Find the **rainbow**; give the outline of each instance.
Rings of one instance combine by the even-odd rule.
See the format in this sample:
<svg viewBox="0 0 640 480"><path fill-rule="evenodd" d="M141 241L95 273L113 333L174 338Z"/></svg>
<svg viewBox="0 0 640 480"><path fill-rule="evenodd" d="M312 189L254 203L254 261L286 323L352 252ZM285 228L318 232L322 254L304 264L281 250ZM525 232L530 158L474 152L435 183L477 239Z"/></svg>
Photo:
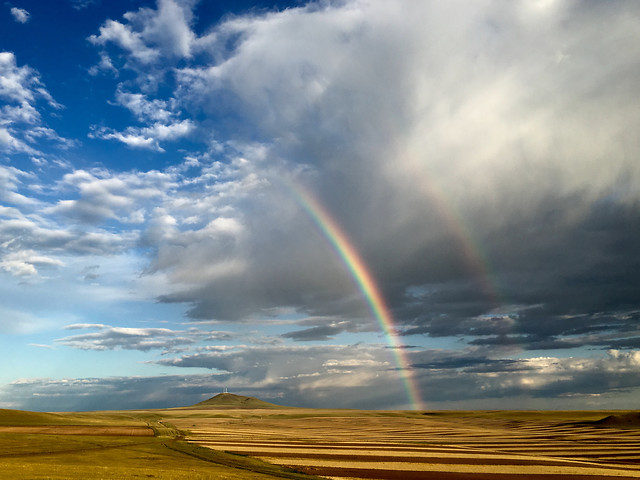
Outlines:
<svg viewBox="0 0 640 480"><path fill-rule="evenodd" d="M413 376L413 369L408 360L404 346L399 341L392 315L378 286L372 274L347 236L326 209L308 192L292 184L291 189L298 202L308 214L334 248L352 276L355 282L365 298L370 309L380 326L395 357L409 401L413 409L418 410L424 409L419 388Z"/></svg>
<svg viewBox="0 0 640 480"><path fill-rule="evenodd" d="M443 190L439 188L435 181L420 182L423 193L432 203L437 213L447 226L457 242L466 264L469 272L475 280L483 296L490 301L494 309L510 303L502 295L500 286L492 271L489 261L484 253L480 243L474 237L461 215L453 206L453 202L447 200L447 196Z"/></svg>

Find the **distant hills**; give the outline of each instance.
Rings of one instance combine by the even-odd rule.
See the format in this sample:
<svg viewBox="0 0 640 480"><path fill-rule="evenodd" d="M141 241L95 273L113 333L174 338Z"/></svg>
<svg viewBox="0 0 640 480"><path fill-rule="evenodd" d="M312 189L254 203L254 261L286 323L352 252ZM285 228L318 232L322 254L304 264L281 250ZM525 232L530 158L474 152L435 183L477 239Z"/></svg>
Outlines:
<svg viewBox="0 0 640 480"><path fill-rule="evenodd" d="M69 422L65 417L54 413L45 413L25 411L18 410L0 409L0 426L13 425L39 425L43 424L50 425L65 424Z"/></svg>
<svg viewBox="0 0 640 480"><path fill-rule="evenodd" d="M251 397L227 393L220 393L209 399L193 405L193 407L206 408L239 408L254 409L277 408L283 408L283 407Z"/></svg>
<svg viewBox="0 0 640 480"><path fill-rule="evenodd" d="M629 429L635 429L640 428L640 412L630 412L616 415L610 415L600 420L591 423L599 426L616 428Z"/></svg>

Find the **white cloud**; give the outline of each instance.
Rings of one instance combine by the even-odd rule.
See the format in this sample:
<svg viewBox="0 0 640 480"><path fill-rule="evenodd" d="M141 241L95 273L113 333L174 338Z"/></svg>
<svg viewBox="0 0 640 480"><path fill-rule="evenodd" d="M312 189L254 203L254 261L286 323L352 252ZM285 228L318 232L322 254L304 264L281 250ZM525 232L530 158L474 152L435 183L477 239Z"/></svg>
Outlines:
<svg viewBox="0 0 640 480"><path fill-rule="evenodd" d="M119 74L118 70L116 69L108 55L105 53L101 53L100 57L100 61L95 65L88 69L88 73L92 76L97 76L100 72L111 73L117 77Z"/></svg>
<svg viewBox="0 0 640 480"><path fill-rule="evenodd" d="M24 9L16 7L12 7L10 10L12 15L17 22L24 24L28 22L30 18L30 16L29 12Z"/></svg>
<svg viewBox="0 0 640 480"><path fill-rule="evenodd" d="M42 117L37 108L37 103L41 100L46 101L49 106L57 110L62 108L44 87L36 71L27 66L18 67L14 53L5 51L0 53L0 97L5 103L0 110L0 148L10 153L25 153L38 156L43 155L32 145L41 139L52 140L59 143L65 149L75 143L60 136L53 130L43 125Z"/></svg>
<svg viewBox="0 0 640 480"><path fill-rule="evenodd" d="M66 150L78 145L78 141L72 139L68 139L60 136L53 129L42 126L36 126L29 129L24 132L24 136L29 142L34 143L40 138L54 141L58 143L59 148Z"/></svg>
<svg viewBox="0 0 640 480"><path fill-rule="evenodd" d="M22 152L34 155L40 154L40 152L18 139L14 137L12 133L6 128L0 127L0 146L4 150L10 152Z"/></svg>
<svg viewBox="0 0 640 480"><path fill-rule="evenodd" d="M159 55L158 51L145 46L142 37L139 33L133 32L127 27L118 21L108 20L104 25L100 27L100 35L93 35L89 37L89 41L97 45L105 45L111 41L126 50L138 61L144 64L150 63L157 59Z"/></svg>
<svg viewBox="0 0 640 480"><path fill-rule="evenodd" d="M70 330L83 329L101 329L108 328L108 326L101 324L75 323L77 324L71 324L64 327L64 329Z"/></svg>
<svg viewBox="0 0 640 480"><path fill-rule="evenodd" d="M163 328L144 328L114 327L91 325L87 325L86 328L100 328L99 332L78 335L57 339L56 342L73 348L85 350L111 350L118 348L133 350L148 351L154 349L162 349L167 352L180 346L195 344L197 340L191 335L180 335L184 332L178 332ZM76 324L66 328L83 328L83 326Z"/></svg>
<svg viewBox="0 0 640 480"><path fill-rule="evenodd" d="M161 203L177 185L174 176L163 172L153 171L142 173L133 172L116 174L97 170L92 172L77 170L64 176L59 186L62 191L66 191L70 189L77 190L80 195L79 199L59 200L55 206L46 208L45 212L60 214L88 223L98 223L105 219L116 219L123 223L143 223L145 219L145 205L151 210L156 203Z"/></svg>
<svg viewBox="0 0 640 480"><path fill-rule="evenodd" d="M195 36L191 30L190 25L193 16L191 10L196 2L192 0L179 2L172 0L157 0L157 10L142 9L135 13L128 13L124 16L131 24L135 24L141 20L145 22L142 32L142 37L148 42L159 46L164 56L189 57L192 43Z"/></svg>
<svg viewBox="0 0 640 480"><path fill-rule="evenodd" d="M0 258L0 268L17 276L38 275L38 268L62 267L64 264L61 260L41 255L32 250L23 250L9 253Z"/></svg>
<svg viewBox="0 0 640 480"><path fill-rule="evenodd" d="M193 130L195 125L191 120L187 119L169 124L155 123L147 127L128 127L124 132L120 132L107 128L101 128L95 129L89 136L92 138L100 138L108 140L117 140L131 147L153 150L159 152L164 152L164 150L160 145L160 141L173 141L189 135Z"/></svg>
<svg viewBox="0 0 640 480"><path fill-rule="evenodd" d="M88 40L94 44L105 47L112 43L127 51L130 55L126 67L142 70L152 64L171 58L180 58L189 57L194 36L189 25L192 19L192 14L191 10L193 2L176 2L172 0L159 0L157 10L142 8L135 12L128 12L123 16L127 23L111 20L107 20L99 29L99 35L91 35Z"/></svg>
<svg viewBox="0 0 640 480"><path fill-rule="evenodd" d="M38 97L42 97L48 101L50 105L56 108L62 107L53 99L49 93L43 86L37 73L28 66L18 67L16 61L15 55L11 52L0 52L0 96L6 99L20 104L31 103Z"/></svg>
<svg viewBox="0 0 640 480"><path fill-rule="evenodd" d="M0 191L0 199L8 203L19 206L33 206L39 203L35 200L25 196L18 192L23 178L28 178L32 176L28 173L13 167L6 167L0 166L0 187L2 187Z"/></svg>
<svg viewBox="0 0 640 480"><path fill-rule="evenodd" d="M36 217L28 218L21 215L17 218L10 218L0 222L0 244L8 251L18 252L24 250L38 252L38 255L48 255L52 254L63 255L106 255L121 252L129 249L135 245L138 236L136 232L121 232L115 233L98 228L94 229L85 229L81 231L65 225L61 226L55 223Z"/></svg>
<svg viewBox="0 0 640 480"><path fill-rule="evenodd" d="M100 128L89 134L89 138L101 138L107 140L116 140L127 145L129 147L153 150L159 152L165 151L159 145L156 139L144 136L139 133L132 133L137 130L133 128L129 128L127 133L114 131L106 128Z"/></svg>
<svg viewBox="0 0 640 480"><path fill-rule="evenodd" d="M146 95L139 93L129 93L119 89L116 93L116 102L130 110L140 121L167 122L175 115L170 111L167 102L159 99L149 100Z"/></svg>
<svg viewBox="0 0 640 480"><path fill-rule="evenodd" d="M64 328L68 330L98 330L98 332L75 335L58 339L54 342L76 349L101 351L119 349L144 351L161 350L163 354L180 351L202 342L221 341L228 341L237 336L228 332L208 331L192 328L185 330L174 330L166 328L147 328L117 327L100 324L80 324L68 325ZM238 347L220 345L216 347L222 350L233 349Z"/></svg>

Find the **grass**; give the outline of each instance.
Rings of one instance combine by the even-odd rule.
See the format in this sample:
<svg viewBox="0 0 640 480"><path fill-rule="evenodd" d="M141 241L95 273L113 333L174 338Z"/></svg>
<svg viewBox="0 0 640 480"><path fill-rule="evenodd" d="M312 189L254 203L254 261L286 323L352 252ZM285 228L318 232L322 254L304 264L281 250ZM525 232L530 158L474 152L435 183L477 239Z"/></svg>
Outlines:
<svg viewBox="0 0 640 480"><path fill-rule="evenodd" d="M244 456L232 455L189 444L180 440L186 432L163 420L159 413L151 411L94 412L53 414L10 410L0 410L0 470L2 478L16 480L49 479L129 479L150 478L162 480L184 479L249 480L265 480L279 478L306 480L315 478ZM150 427L155 436L77 435L72 427L88 425L104 431L104 427ZM46 434L20 433L42 426L58 434Z"/></svg>
<svg viewBox="0 0 640 480"><path fill-rule="evenodd" d="M71 424L69 418L59 414L45 413L0 409L0 426L27 425L66 425Z"/></svg>
<svg viewBox="0 0 640 480"><path fill-rule="evenodd" d="M3 478L20 479L72 479L76 478L109 479L151 478L169 480L186 478L195 479L226 479L230 480L253 479L269 479L273 477L251 472L248 476L246 472L204 461L168 448L159 440L154 438L125 442L113 439L84 438L80 440L58 437L40 439L28 448L23 445L18 446L21 454L4 454L0 459L0 468ZM14 441L14 453L17 448Z"/></svg>
<svg viewBox="0 0 640 480"><path fill-rule="evenodd" d="M287 408L267 402L251 397L244 396L227 393L222 393L188 408L205 408L209 407L227 409L227 408L260 409L270 409Z"/></svg>

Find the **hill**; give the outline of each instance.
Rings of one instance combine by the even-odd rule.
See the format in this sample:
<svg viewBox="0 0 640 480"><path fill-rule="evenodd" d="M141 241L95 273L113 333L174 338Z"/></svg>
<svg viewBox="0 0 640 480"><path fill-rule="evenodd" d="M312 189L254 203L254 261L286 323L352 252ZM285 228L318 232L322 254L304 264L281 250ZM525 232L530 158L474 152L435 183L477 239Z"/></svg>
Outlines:
<svg viewBox="0 0 640 480"><path fill-rule="evenodd" d="M276 408L282 408L282 407L271 403L260 400L256 398L228 393L221 393L209 399L198 403L192 406L194 407L217 408L240 408L253 409Z"/></svg>
<svg viewBox="0 0 640 480"><path fill-rule="evenodd" d="M24 411L18 410L0 409L0 426L15 425L50 425L65 424L70 423L68 419L61 415L50 413L44 413Z"/></svg>
<svg viewBox="0 0 640 480"><path fill-rule="evenodd" d="M640 412L630 412L626 413L614 415L610 415L600 420L593 422L593 424L598 426L618 428L629 429L635 429L640 428Z"/></svg>

